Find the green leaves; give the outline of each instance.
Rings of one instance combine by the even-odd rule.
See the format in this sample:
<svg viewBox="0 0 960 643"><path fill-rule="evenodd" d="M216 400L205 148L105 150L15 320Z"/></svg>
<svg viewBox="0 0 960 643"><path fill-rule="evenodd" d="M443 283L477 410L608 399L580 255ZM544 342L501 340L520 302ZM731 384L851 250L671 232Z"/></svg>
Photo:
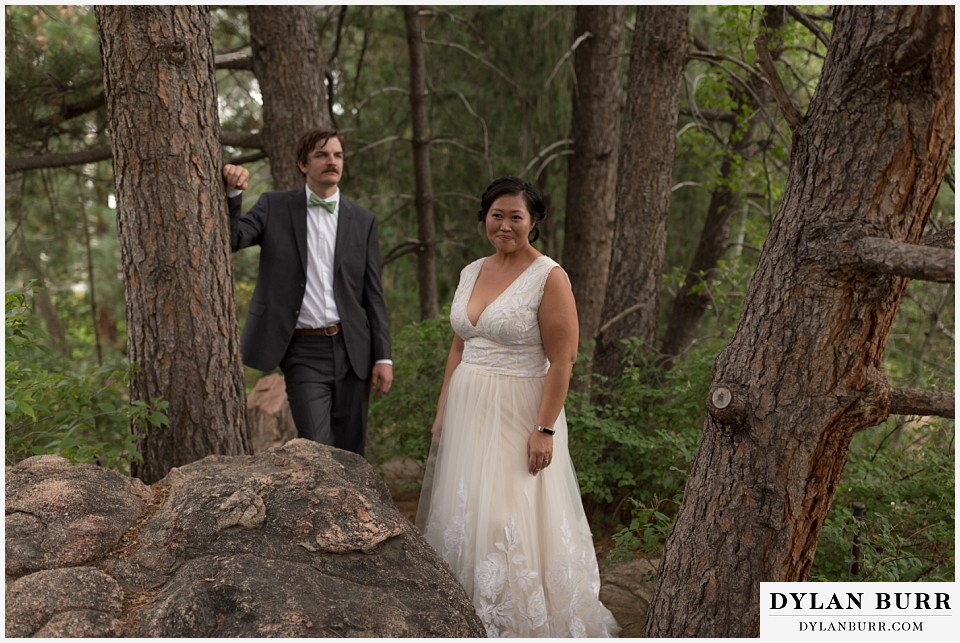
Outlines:
<svg viewBox="0 0 960 643"><path fill-rule="evenodd" d="M425 461L430 448L431 436L430 431L434 418L448 352L453 335L449 325L449 305L438 317L428 321L411 323L396 332L393 339L394 374L397 383L388 396L371 398L367 455L371 461L384 462L400 457L407 457L421 462Z"/></svg>
<svg viewBox="0 0 960 643"><path fill-rule="evenodd" d="M615 547L609 556L614 560L623 560L631 558L635 552L653 553L661 549L673 523L673 514L679 506L679 498L674 498L664 502L654 498L649 506L642 504L633 499L629 500L632 510L632 518L629 527L621 529L613 537ZM670 505L670 515L659 510L660 506L665 508Z"/></svg>
<svg viewBox="0 0 960 643"><path fill-rule="evenodd" d="M76 462L91 462L126 472L131 461L142 459L136 448L137 438L131 430L132 426L158 428L170 424L166 414L167 403L162 400L131 403L125 398L132 367L123 360L95 368L57 358L44 345L45 338L28 306L34 292L29 288L6 292L5 357L6 396L5 411L5 444L7 465L34 455L57 454Z"/></svg>
<svg viewBox="0 0 960 643"><path fill-rule="evenodd" d="M857 434L851 446L844 475L826 522L809 580L888 582L954 581L954 534L955 518L954 431L953 422L944 421L898 424L892 419L886 424ZM859 542L859 572L855 577L850 574L855 537ZM861 520L855 517L851 508L855 501L864 504L866 509Z"/></svg>
<svg viewBox="0 0 960 643"><path fill-rule="evenodd" d="M703 425L703 402L710 384L710 373L714 351L702 346L693 350L666 375L652 365L628 361L644 353L628 342L626 353L628 362L621 377L613 383L594 382L594 387L604 387L611 402L599 407L590 400L595 391L571 391L566 409L570 434L570 449L590 521L595 529L620 530L614 538L620 556L636 548L651 551L665 536L679 503L687 477L687 469L695 456Z"/></svg>

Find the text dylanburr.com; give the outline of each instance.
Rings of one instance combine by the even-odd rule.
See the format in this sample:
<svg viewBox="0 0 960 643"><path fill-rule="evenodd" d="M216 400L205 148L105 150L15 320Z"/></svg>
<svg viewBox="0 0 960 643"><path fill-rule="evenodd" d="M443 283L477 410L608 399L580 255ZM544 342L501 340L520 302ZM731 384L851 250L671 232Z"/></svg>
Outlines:
<svg viewBox="0 0 960 643"><path fill-rule="evenodd" d="M931 583L767 583L761 583L760 632L763 641L785 638L790 642L808 637L818 639L831 635L844 640L881 637L901 637L905 640L954 640L960 625L954 618L955 608L960 599L955 582Z"/></svg>

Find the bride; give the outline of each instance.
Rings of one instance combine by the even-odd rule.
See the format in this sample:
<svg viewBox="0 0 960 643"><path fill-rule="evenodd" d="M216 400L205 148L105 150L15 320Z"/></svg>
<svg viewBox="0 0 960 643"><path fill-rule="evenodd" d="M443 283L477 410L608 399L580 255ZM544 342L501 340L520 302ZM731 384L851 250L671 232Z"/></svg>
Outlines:
<svg viewBox="0 0 960 643"><path fill-rule="evenodd" d="M575 301L565 271L531 245L539 236L537 225L545 216L545 206L538 190L518 177L504 177L493 182L482 195L479 216L495 252L464 267L451 309L451 324L455 333L447 361L416 523L430 544L440 553L470 596L489 636L536 637L612 637L620 631L611 613L599 602L599 570L568 447L568 432L563 408L578 344L578 322Z"/></svg>

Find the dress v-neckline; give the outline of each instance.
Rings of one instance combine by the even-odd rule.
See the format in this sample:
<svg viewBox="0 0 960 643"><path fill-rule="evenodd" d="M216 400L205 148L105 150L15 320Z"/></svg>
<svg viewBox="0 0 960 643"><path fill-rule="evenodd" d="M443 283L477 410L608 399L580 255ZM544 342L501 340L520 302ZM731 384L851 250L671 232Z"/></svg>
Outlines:
<svg viewBox="0 0 960 643"><path fill-rule="evenodd" d="M488 256L481 260L474 276L469 295L464 306L464 313L467 322L471 328L476 329L487 310L492 306L524 276L544 255L538 256L525 268L502 290L483 308L477 318L476 322L472 322L469 315L469 305L471 300L484 263L490 258Z"/></svg>

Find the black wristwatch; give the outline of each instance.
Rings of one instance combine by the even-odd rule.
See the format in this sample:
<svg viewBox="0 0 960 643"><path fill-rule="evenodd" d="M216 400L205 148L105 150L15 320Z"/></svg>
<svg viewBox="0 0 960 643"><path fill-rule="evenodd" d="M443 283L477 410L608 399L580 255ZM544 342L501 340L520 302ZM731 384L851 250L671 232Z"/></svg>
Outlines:
<svg viewBox="0 0 960 643"><path fill-rule="evenodd" d="M551 436L555 434L555 430L538 424L533 427L538 431Z"/></svg>

